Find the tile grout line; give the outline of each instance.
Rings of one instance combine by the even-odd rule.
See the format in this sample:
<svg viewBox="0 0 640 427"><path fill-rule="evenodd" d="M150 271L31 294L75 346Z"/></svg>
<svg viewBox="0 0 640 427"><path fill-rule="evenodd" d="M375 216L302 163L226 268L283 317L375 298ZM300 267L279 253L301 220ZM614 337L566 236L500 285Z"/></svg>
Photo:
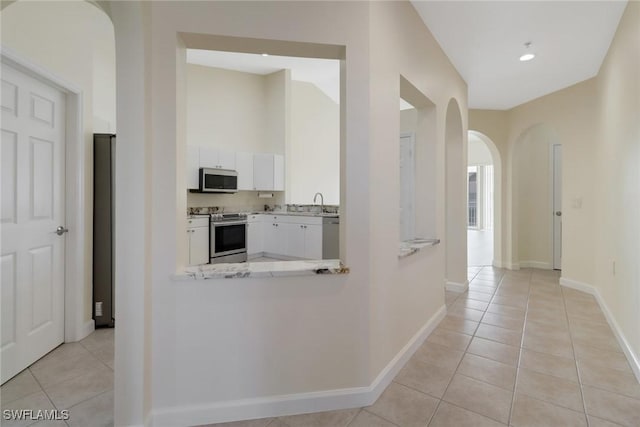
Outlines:
<svg viewBox="0 0 640 427"><path fill-rule="evenodd" d="M466 354L468 354L468 349L474 337L477 330L480 325L480 321L477 321L478 325L475 329L473 335L471 335L471 339L466 346L462 356L455 369L435 409L426 426L429 426L433 420L441 404L444 400L444 397L446 394ZM483 416L487 418L492 419L492 418L486 416L470 410L451 403L445 400L446 403L476 414ZM487 310L485 309L481 318L482 319ZM501 283L504 276L503 275L498 283ZM496 288L496 292L499 287L499 284ZM461 296L465 293L461 293L460 297ZM472 278L471 282L474 280ZM468 295L468 290L466 292ZM459 375L466 376L461 374ZM480 273L476 273L476 275Z"/></svg>
<svg viewBox="0 0 640 427"><path fill-rule="evenodd" d="M31 367L27 368L37 383L41 390L45 395L55 410L59 410L59 408L54 403L49 395L42 385L40 381L33 372L31 372ZM63 420L68 427L69 424L65 421L67 420ZM34 425L37 421L33 423L29 425Z"/></svg>
<svg viewBox="0 0 640 427"><path fill-rule="evenodd" d="M527 323L527 319L529 312L529 307L531 292L531 273L529 273L529 277L527 283L528 288L527 299L527 303L525 309L525 315L523 323L521 340L518 354L518 358L516 366L516 374L514 382L514 386L512 394L511 403L507 423L507 424L511 426L514 408L516 391L517 390L520 371L520 366L523 350L523 348Z"/></svg>
<svg viewBox="0 0 640 427"><path fill-rule="evenodd" d="M357 417L364 409L363 407L360 407L358 411L355 411L354 415L350 418L346 424L344 424L344 427L349 427Z"/></svg>
<svg viewBox="0 0 640 427"><path fill-rule="evenodd" d="M427 427L430 425L434 418L442 403L452 381L462 361L473 338L473 335L471 335L471 338L465 347L465 350L463 350L463 354L455 368L443 392L441 397L438 400L438 402L434 411L429 419L426 424ZM454 301L454 304L464 293L465 292L459 294ZM479 272L477 272L474 276L469 282L471 284ZM477 328L477 326L474 330L474 335ZM468 288L466 292L468 295ZM447 309L448 312L448 306Z"/></svg>
<svg viewBox="0 0 640 427"><path fill-rule="evenodd" d="M583 409L587 427L590 426L591 423L588 417L583 385L582 380L580 369L578 367L578 361L573 340L573 336L571 324L567 310L567 307L564 292L561 287L561 292L564 310L565 310L565 316L569 332L570 341L574 358L574 362L577 375Z"/></svg>
<svg viewBox="0 0 640 427"><path fill-rule="evenodd" d="M393 425L393 426L400 427L399 425L386 418L383 416L367 410L368 409L363 408L362 410L365 412L366 412L371 415L375 416L382 419L387 422Z"/></svg>

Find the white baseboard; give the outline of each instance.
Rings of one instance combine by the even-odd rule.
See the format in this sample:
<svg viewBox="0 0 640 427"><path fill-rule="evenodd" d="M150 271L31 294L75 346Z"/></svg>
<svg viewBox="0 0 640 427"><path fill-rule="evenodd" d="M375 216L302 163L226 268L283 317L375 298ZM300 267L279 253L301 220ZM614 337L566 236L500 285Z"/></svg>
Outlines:
<svg viewBox="0 0 640 427"><path fill-rule="evenodd" d="M159 408L152 410L151 423L154 427L163 426L180 426L197 425L307 413L369 406L374 403L410 358L446 315L446 306L443 305L411 339L385 367L368 387L360 387L305 393L229 401L206 404Z"/></svg>
<svg viewBox="0 0 640 427"><path fill-rule="evenodd" d="M456 282L446 281L445 284L445 289L449 291L455 292L462 293L467 291L469 286L469 282L465 280L465 283L460 283Z"/></svg>
<svg viewBox="0 0 640 427"><path fill-rule="evenodd" d="M519 268L533 268L547 270L551 270L553 269L553 265L551 263L538 261L520 261L519 264Z"/></svg>
<svg viewBox="0 0 640 427"><path fill-rule="evenodd" d="M82 330L80 331L80 335L77 340L78 341L82 340L93 332L94 332L95 328L95 323L94 319L89 320L83 324Z"/></svg>
<svg viewBox="0 0 640 427"><path fill-rule="evenodd" d="M559 280L560 285L569 288L585 292L592 295L597 298L597 290L591 285L571 279L566 278L562 276Z"/></svg>
<svg viewBox="0 0 640 427"><path fill-rule="evenodd" d="M520 270L520 265L519 263L509 262L504 261L502 262L501 263L502 267L500 268L504 268L510 270Z"/></svg>
<svg viewBox="0 0 640 427"><path fill-rule="evenodd" d="M599 305L602 310L605 317L625 355L638 381L640 382L640 358L634 352L604 300L601 296L597 288L591 285L562 277L560 279L560 285L588 293L594 296Z"/></svg>

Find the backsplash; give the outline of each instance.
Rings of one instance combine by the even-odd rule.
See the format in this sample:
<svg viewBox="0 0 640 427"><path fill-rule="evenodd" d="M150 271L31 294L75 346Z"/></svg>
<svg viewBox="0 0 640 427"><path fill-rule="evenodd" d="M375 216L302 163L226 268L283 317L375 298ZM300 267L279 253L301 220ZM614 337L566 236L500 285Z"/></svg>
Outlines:
<svg viewBox="0 0 640 427"><path fill-rule="evenodd" d="M197 207L187 207L187 215L211 214L216 213L241 213L260 212L283 211L283 205L263 205L261 206L256 206L234 207L219 206Z"/></svg>
<svg viewBox="0 0 640 427"><path fill-rule="evenodd" d="M267 198L258 198L259 192L247 191L242 191L234 194L215 194L187 193L187 204L188 212L202 210L202 213L220 213L224 208L224 212L251 212L264 211L265 204L274 210L277 206L280 211L285 205L284 192L273 192L273 197Z"/></svg>
<svg viewBox="0 0 640 427"><path fill-rule="evenodd" d="M206 214L221 213L232 213L241 212L245 213L252 212L308 212L319 213L320 209L320 205L291 205L265 204L261 206L246 206L242 207L214 206L190 207L187 208L187 214L190 215ZM339 213L339 205L325 205L323 213Z"/></svg>
<svg viewBox="0 0 640 427"><path fill-rule="evenodd" d="M310 212L319 213L321 206L312 204L311 205L291 204L286 204L286 212ZM323 205L323 213L339 213L339 205Z"/></svg>

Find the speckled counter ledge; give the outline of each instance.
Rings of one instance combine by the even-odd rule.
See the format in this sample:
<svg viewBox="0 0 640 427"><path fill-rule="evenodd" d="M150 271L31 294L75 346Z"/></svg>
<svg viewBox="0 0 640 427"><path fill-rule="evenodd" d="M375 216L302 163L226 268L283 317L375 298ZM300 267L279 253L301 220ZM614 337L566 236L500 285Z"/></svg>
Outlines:
<svg viewBox="0 0 640 427"><path fill-rule="evenodd" d="M404 258L414 254L418 252L422 249L426 247L434 246L440 243L440 239L415 239L415 240L400 242L399 247L398 258Z"/></svg>
<svg viewBox="0 0 640 427"><path fill-rule="evenodd" d="M349 269L341 264L340 260L299 260L295 261L259 262L207 264L185 268L184 272L173 275L172 279L179 281L184 280L200 280L207 279L271 277L298 276L324 274L345 274L349 273Z"/></svg>

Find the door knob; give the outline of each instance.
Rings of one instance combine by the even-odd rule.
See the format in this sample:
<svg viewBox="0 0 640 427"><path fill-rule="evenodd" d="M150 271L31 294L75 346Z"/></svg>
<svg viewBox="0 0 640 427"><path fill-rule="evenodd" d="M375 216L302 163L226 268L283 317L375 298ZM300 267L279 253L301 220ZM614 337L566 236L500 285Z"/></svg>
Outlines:
<svg viewBox="0 0 640 427"><path fill-rule="evenodd" d="M68 232L69 230L67 229L63 226L58 226L56 230L56 234L60 236L64 235L63 234Z"/></svg>
<svg viewBox="0 0 640 427"><path fill-rule="evenodd" d="M562 212L560 211L556 211L555 214L557 216L562 216Z"/></svg>

